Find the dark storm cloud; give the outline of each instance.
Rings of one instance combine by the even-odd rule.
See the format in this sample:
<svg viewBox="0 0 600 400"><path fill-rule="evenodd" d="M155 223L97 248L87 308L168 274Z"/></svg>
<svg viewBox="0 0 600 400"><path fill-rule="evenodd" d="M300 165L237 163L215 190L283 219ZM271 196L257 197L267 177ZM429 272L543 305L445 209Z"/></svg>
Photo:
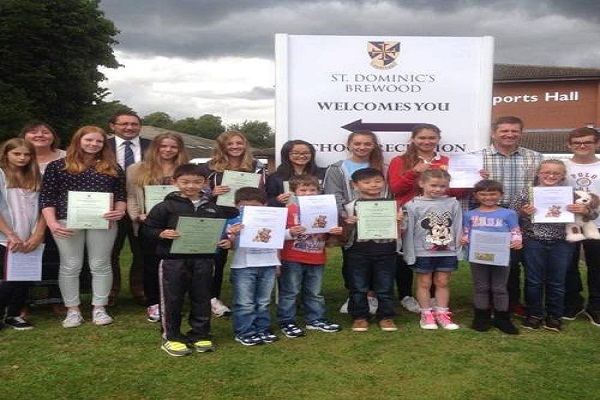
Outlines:
<svg viewBox="0 0 600 400"><path fill-rule="evenodd" d="M592 39L598 31L590 31L590 26L596 26L600 18L600 0L494 0L486 1L464 0L358 1L306 0L252 0L239 1L217 0L103 0L100 6L121 31L119 50L144 56L180 57L190 59L204 59L227 56L273 58L275 33L359 35L431 35L476 36L491 35L496 38L496 55L499 62L585 65L594 66L600 64L600 53L591 48ZM574 53L562 54L559 60L554 53Z"/></svg>

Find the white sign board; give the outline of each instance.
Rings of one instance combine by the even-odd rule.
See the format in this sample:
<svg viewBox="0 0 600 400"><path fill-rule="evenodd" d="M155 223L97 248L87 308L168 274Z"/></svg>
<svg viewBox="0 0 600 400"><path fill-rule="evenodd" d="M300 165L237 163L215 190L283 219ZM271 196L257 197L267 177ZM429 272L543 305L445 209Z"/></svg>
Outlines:
<svg viewBox="0 0 600 400"><path fill-rule="evenodd" d="M421 37L313 36L278 34L276 40L276 139L278 150L286 140L303 139L313 144L317 151L317 163L322 167L347 157L346 143L349 132L364 130L376 132L387 161L405 151L413 125L421 123L436 124L442 130L442 140L438 150L443 153L461 153L479 150L489 144L493 74L493 37Z"/></svg>

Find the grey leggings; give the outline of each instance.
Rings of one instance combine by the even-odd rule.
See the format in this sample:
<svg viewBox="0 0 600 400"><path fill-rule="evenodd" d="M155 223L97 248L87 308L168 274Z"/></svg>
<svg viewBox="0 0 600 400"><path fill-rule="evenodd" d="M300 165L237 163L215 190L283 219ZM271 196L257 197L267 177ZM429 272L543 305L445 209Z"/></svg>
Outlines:
<svg viewBox="0 0 600 400"><path fill-rule="evenodd" d="M499 266L471 263L471 271L473 280L474 294L474 307L478 309L490 309L490 298L492 301L493 306L496 311L508 311L509 304L507 286L510 268L505 266Z"/></svg>
<svg viewBox="0 0 600 400"><path fill-rule="evenodd" d="M112 284L111 252L117 231L116 227L107 230L99 229L77 229L73 235L67 238L54 237L60 254L59 287L66 307L74 307L80 305L79 277L83 266L84 249L87 249L89 266L92 276L92 305L99 306L104 306L108 304L108 298ZM63 224L67 221L58 221Z"/></svg>

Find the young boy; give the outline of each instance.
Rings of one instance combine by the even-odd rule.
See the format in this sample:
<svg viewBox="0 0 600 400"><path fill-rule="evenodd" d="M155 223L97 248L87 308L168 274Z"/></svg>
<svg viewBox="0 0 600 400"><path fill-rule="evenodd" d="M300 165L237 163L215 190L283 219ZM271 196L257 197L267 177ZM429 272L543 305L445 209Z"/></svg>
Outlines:
<svg viewBox="0 0 600 400"><path fill-rule="evenodd" d="M385 189L385 180L382 172L374 168L363 168L354 172L351 177L354 190L358 192L358 199L345 205L345 210L348 216L345 221L349 228L349 240L345 245L348 276L350 281L350 292L349 311L354 321L352 330L356 332L367 331L369 326L369 307L367 297L367 291L372 290L377 294L378 304L376 315L380 329L384 331L396 331L397 328L393 320L395 314L393 306L394 297L393 292L393 287L396 271L397 239L357 240L356 231L356 224L358 220L355 211L356 203L361 201L384 200L381 196ZM397 217L401 219L401 214Z"/></svg>
<svg viewBox="0 0 600 400"><path fill-rule="evenodd" d="M283 334L289 338L305 336L306 332L295 323L297 298L302 289L303 309L307 330L319 330L325 332L337 332L342 329L339 325L328 321L325 317L325 302L321 292L326 256L325 246L327 234L304 234L306 227L299 225L299 205L290 203L287 207L288 211L286 237L281 255L282 265L279 281L278 311L277 316L279 325ZM296 196L319 195L319 182L317 177L308 175L296 175L289 180L290 191ZM342 227L337 226L329 229L329 234L336 235L341 235Z"/></svg>
<svg viewBox="0 0 600 400"><path fill-rule="evenodd" d="M270 329L270 299L275 282L276 270L280 264L277 249L236 248L231 264L230 280L232 284L233 294L233 327L236 341L246 346L250 346L273 342L279 339ZM267 195L263 190L251 187L245 187L237 190L234 197L236 207L241 210L245 206L267 206ZM228 221L228 233L230 238L233 242L243 228L241 224L241 216ZM249 266L249 260L258 253L264 261L264 265L258 266Z"/></svg>
<svg viewBox="0 0 600 400"><path fill-rule="evenodd" d="M494 313L493 325L503 332L509 334L517 334L518 330L512 323L510 319L507 285L510 270L509 266L492 265L470 262L474 289L474 318L472 324L473 329L482 332L489 330L491 325L492 305ZM474 186L473 195L478 202L480 206L463 214L463 232L460 241L460 245L467 245L470 241L472 231L501 232L506 232L511 234L510 248L517 250L522 248L522 238L517 213L513 210L500 207L498 204L503 195L503 188L500 182L492 180L482 180Z"/></svg>
<svg viewBox="0 0 600 400"><path fill-rule="evenodd" d="M192 353L190 347L198 352L209 352L215 349L210 337L211 297L211 286L215 254L177 254L170 251L173 240L181 235L175 230L179 217L218 218L226 219L231 217L201 193L206 179L199 167L194 164L184 164L177 167L173 174L174 185L180 190L166 196L165 200L152 208L145 221L147 229L158 241L156 253L162 259L159 269L161 299L162 349L172 356L185 356ZM189 319L191 329L186 336L181 333L182 309L185 293L189 293L191 304ZM215 247L229 248L232 243L225 239L215 243Z"/></svg>

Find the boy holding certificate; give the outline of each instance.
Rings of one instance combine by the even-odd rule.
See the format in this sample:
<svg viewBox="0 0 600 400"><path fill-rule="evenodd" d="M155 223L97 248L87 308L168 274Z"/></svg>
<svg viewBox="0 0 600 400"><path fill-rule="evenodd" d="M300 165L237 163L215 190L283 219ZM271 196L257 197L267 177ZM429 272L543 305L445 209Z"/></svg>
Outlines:
<svg viewBox="0 0 600 400"><path fill-rule="evenodd" d="M230 240L214 237L214 250L206 253L171 252L175 240L184 240L185 235L177 230L180 217L188 217L208 219L225 219L229 217L223 210L202 193L207 179L196 164L184 164L177 167L173 174L173 183L180 191L171 193L163 201L152 208L145 220L149 235L158 240L156 253L162 259L159 269L161 300L161 322L163 343L161 348L173 357L191 355L192 349L198 352L209 352L214 350L214 345L210 339L211 297L211 286L214 262L217 247L225 249L231 246ZM192 329L185 335L181 333L182 311L185 294L189 293L191 304L189 320Z"/></svg>
<svg viewBox="0 0 600 400"><path fill-rule="evenodd" d="M356 171L351 176L353 189L358 193L358 199L350 202L344 206L347 215L345 222L348 227L347 235L349 239L345 245L347 274L350 285L350 295L348 311L354 320L352 330L356 332L367 331L369 326L369 306L367 298L367 291L372 290L376 293L378 301L376 316L380 329L384 331L397 331L393 318L395 317L393 287L396 271L396 262L398 243L396 226L393 239L389 234L377 239L360 239L358 226L364 221L356 211L362 203L379 201L383 202L382 194L385 190L385 181L383 173L379 170L374 168L364 168ZM393 213L390 220L396 224L394 217L401 220L402 214ZM382 233L387 227L382 225Z"/></svg>
<svg viewBox="0 0 600 400"><path fill-rule="evenodd" d="M321 293L326 255L325 248L327 233L306 233L308 227L300 225L300 215L302 211L298 204L292 203L287 206L288 212L287 220L286 239L281 253L282 265L279 281L278 310L277 316L279 326L286 337L291 338L305 336L305 331L296 324L295 319L298 294L302 291L303 307L306 325L306 329L327 332L337 332L341 330L340 326L327 320L325 316L325 301ZM290 191L296 196L313 196L319 194L319 182L317 176L305 175L296 175L289 180ZM343 229L339 226L335 226L329 229L328 234L341 235Z"/></svg>
<svg viewBox="0 0 600 400"><path fill-rule="evenodd" d="M510 270L509 265L510 249L522 249L522 237L518 222L517 213L513 210L500 207L498 204L503 195L503 188L500 182L492 180L483 180L474 185L473 196L479 203L479 207L465 213L463 217L463 232L460 242L462 246L470 243L469 258L473 280L474 292L474 318L472 324L473 329L481 332L488 331L491 326L491 309L493 304L494 314L493 325L503 332L509 334L517 334L518 330L512 323L510 319L507 284ZM492 234L504 233L509 239L509 246L504 247L504 242ZM494 262L495 257L501 258L499 252L506 252L503 264ZM477 245L475 238L477 233L481 234L481 244ZM484 235L489 232L491 235L486 239Z"/></svg>

